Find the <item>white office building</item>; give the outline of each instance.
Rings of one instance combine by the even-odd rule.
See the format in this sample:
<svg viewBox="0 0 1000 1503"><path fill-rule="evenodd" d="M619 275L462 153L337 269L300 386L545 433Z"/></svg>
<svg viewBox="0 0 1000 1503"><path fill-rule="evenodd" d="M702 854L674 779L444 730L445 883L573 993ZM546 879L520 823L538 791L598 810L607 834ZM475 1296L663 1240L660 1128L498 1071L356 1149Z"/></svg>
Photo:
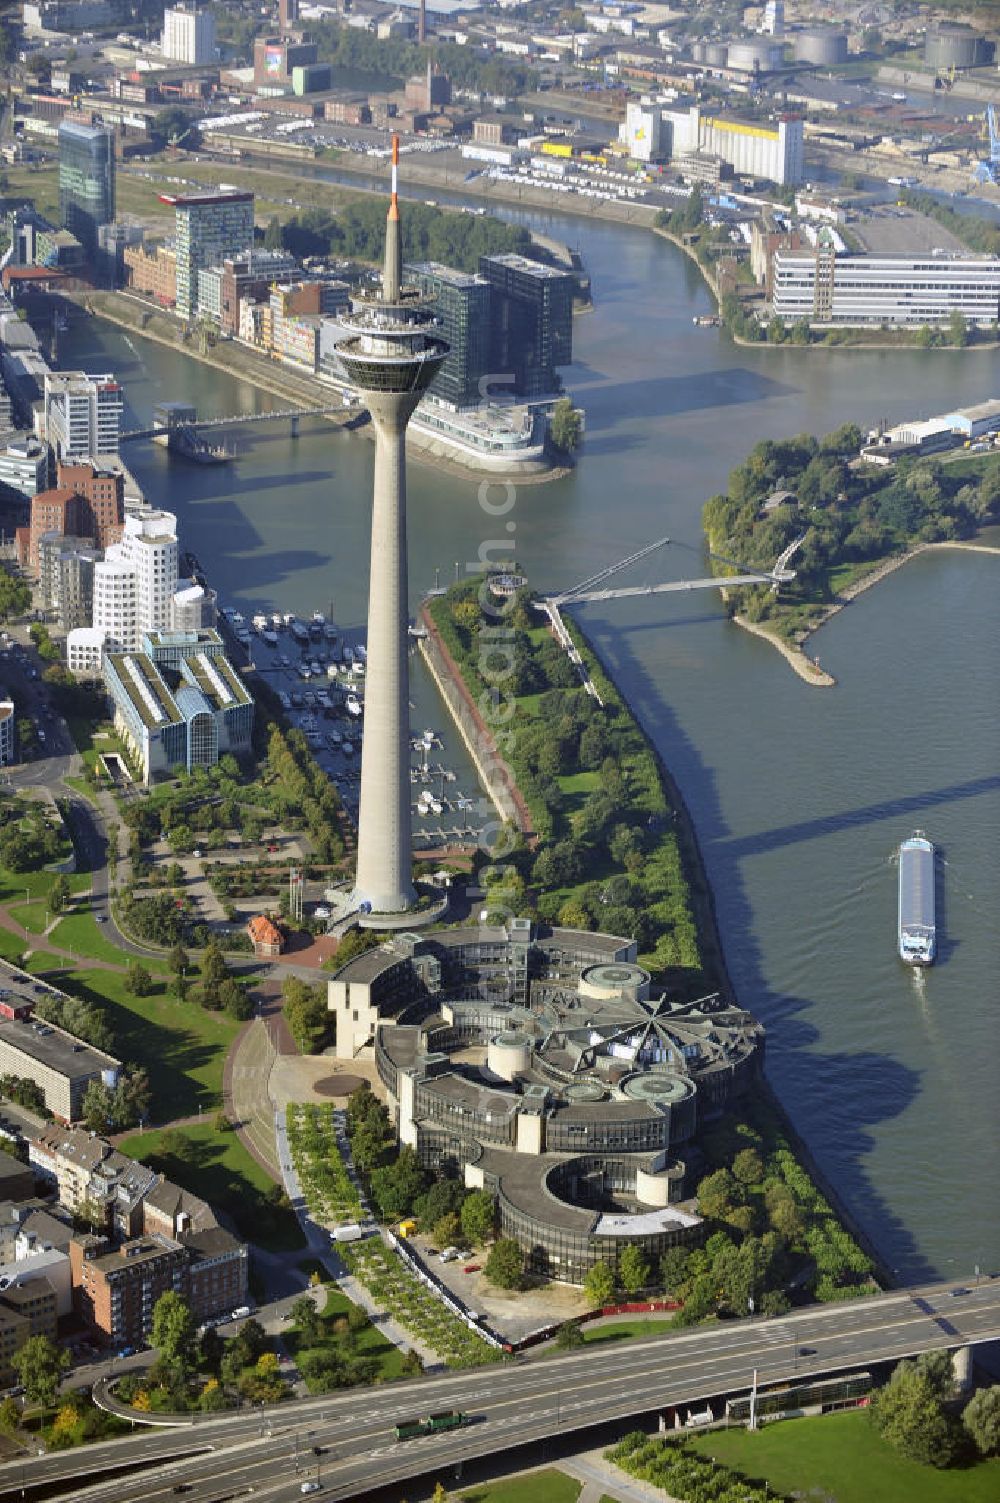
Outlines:
<svg viewBox="0 0 1000 1503"><path fill-rule="evenodd" d="M990 325L1000 317L1000 258L989 256L840 255L823 237L815 250L775 250L773 258L773 313L790 323L802 319L817 325L865 326L872 325L921 326L945 323L954 312L961 313L970 325Z"/></svg>
<svg viewBox="0 0 1000 1503"><path fill-rule="evenodd" d="M122 389L112 374L92 375L82 372L47 372L44 378L44 412L45 434L58 459L70 462L98 458L114 458L118 457L124 400Z"/></svg>
<svg viewBox="0 0 1000 1503"><path fill-rule="evenodd" d="M152 509L126 515L122 540L107 549L105 559L95 566L93 628L105 632L107 651L133 652L137 650L141 637L148 632L171 629L173 619L173 599L178 587L178 547L175 515L164 511Z"/></svg>
<svg viewBox="0 0 1000 1503"><path fill-rule="evenodd" d="M214 19L209 8L190 3L165 8L162 38L162 51L165 60L199 66L214 62L216 58L215 33Z"/></svg>

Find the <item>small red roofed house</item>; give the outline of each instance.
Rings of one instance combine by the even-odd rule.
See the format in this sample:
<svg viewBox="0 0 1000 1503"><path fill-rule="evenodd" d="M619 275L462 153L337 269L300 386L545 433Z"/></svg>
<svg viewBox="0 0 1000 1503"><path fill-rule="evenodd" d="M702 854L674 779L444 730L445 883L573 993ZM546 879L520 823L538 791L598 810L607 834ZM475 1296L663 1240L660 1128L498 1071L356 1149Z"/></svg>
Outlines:
<svg viewBox="0 0 1000 1503"><path fill-rule="evenodd" d="M247 930L254 947L254 953L258 958L278 956L283 951L284 939L280 930L267 916L259 915L252 918L247 925Z"/></svg>

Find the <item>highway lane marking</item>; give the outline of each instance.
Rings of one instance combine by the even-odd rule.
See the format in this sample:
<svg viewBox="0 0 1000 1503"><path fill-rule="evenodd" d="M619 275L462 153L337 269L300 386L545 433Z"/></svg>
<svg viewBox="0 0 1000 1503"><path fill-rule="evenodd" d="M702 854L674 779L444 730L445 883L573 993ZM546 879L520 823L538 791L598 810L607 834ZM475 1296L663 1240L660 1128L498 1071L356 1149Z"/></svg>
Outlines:
<svg viewBox="0 0 1000 1503"><path fill-rule="evenodd" d="M567 1366L579 1367L581 1359L587 1362L591 1381L583 1386L590 1388L608 1386L617 1375L634 1381L649 1371L651 1362L662 1378L665 1359L669 1361L671 1379L678 1380L694 1361L704 1370L708 1345L717 1347L720 1338L729 1342L726 1350L717 1355L728 1363L753 1354L762 1339L771 1344L800 1339L806 1333L799 1329L793 1338L790 1326L811 1322L811 1339L833 1343L854 1341L874 1330L884 1337L890 1329L915 1328L925 1340L928 1332L920 1327L939 1331L938 1312L932 1308L929 1313L914 1306L912 1293L893 1299L844 1312L842 1307L812 1308L780 1326L750 1326L739 1331L739 1342L732 1344L733 1331L705 1330L666 1340L654 1338L640 1347L614 1354L614 1360L604 1359L595 1364L590 1353L574 1354L574 1358L534 1365L531 1372L522 1367L510 1373L510 1380L497 1374L504 1388L516 1385L517 1392L491 1407L502 1410L512 1403L526 1403L535 1390L531 1385L543 1382L550 1393L552 1380L568 1379ZM985 1324L992 1333L991 1316L997 1302L990 1288L988 1297L965 1303L960 1312L947 1305L947 1311L963 1317L963 1326L977 1328L968 1334L958 1327L952 1342L939 1338L935 1344L940 1346L966 1340L983 1339L979 1327ZM314 1416L325 1428L340 1427L354 1423L353 1414L332 1414L330 1402L315 1400L294 1420L284 1411L288 1426L299 1427ZM243 1435L229 1437L232 1421L220 1420L212 1426L224 1451L231 1452L239 1445L252 1443L257 1437ZM212 1444L207 1427L201 1427L198 1442L190 1432L171 1450L182 1449L190 1443L199 1448ZM908 1306L906 1317L888 1322L881 1318L877 1325L865 1324L877 1312L883 1316L889 1307ZM126 1441L110 1443L107 1448L109 1462L124 1451L134 1455L134 1447ZM376 1407L369 1419L383 1418L382 1407L399 1413L399 1400L395 1397ZM434 1394L461 1384L461 1376L446 1380L434 1380ZM831 1365L848 1365L852 1358L845 1352L843 1363L828 1352L823 1354ZM817 1332L814 1325L832 1323L836 1318L838 1330ZM694 1341L698 1343L701 1351L681 1353L678 1348L691 1346ZM46 1468L46 1478L55 1482L57 1469ZM243 1419L241 1432L260 1420ZM842 1318L846 1312L856 1317L845 1322ZM167 1465L172 1455L169 1451L163 1460ZM884 1360L888 1353L879 1353L879 1359ZM163 1443L169 1444L169 1437L164 1436ZM905 1354L907 1347L900 1347L901 1354ZM636 1356L646 1359L637 1363ZM523 1387L519 1379L527 1380ZM866 1360L860 1356L853 1360Z"/></svg>

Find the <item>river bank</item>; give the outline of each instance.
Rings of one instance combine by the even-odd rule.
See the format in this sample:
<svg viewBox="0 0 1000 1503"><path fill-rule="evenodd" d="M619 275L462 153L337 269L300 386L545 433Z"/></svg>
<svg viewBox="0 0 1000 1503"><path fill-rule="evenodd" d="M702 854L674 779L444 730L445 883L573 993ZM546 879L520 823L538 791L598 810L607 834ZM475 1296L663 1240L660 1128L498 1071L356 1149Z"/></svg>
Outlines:
<svg viewBox="0 0 1000 1503"><path fill-rule="evenodd" d="M241 344L228 340L204 347L184 339L182 327L171 316L131 294L116 292L90 292L66 295L92 315L180 353L193 360L241 380L289 404L316 407L330 402L332 408L321 416L337 428L358 432L374 442L374 429L369 421L358 422L359 410L355 407L340 410L333 405L339 398L339 389L319 382L307 372L298 373L285 365L270 361ZM411 426L408 433L407 458L434 470L442 470L480 483L497 472L491 467L466 464L437 439ZM506 458L502 474L515 476L519 484L531 486L562 479L571 472L573 465L548 459L520 464Z"/></svg>
<svg viewBox="0 0 1000 1503"><path fill-rule="evenodd" d="M684 904L693 921L697 943L699 989L717 990L731 1007L741 1007L728 967L714 897L695 825L678 783L578 622L562 613L570 641L599 682L606 709L613 717L615 701L621 706L655 768L667 813L660 821L660 841L676 842L685 889ZM807 1148L766 1077L761 1077L758 1093L749 1098L745 1110L768 1137L776 1129L787 1140L796 1157L845 1230L871 1260L883 1285L891 1281L887 1265ZM477 684L469 679L441 634L442 597L426 602L421 616L435 645L434 677L451 716L475 756L469 733L490 761L496 740L475 709ZM519 825L528 808L509 763L502 763L503 799L499 811ZM531 694L515 714L514 726L528 727L517 717L536 696ZM645 854L647 866L656 862L655 846ZM668 989L675 994L679 981L671 974ZM632 807L619 810L625 820L637 812ZM653 958L640 954L640 962L650 968ZM616 751L622 753L620 733L616 740ZM542 910L544 894L538 895L537 906ZM638 771L632 771L630 781L638 779Z"/></svg>
<svg viewBox="0 0 1000 1503"><path fill-rule="evenodd" d="M872 587L895 572L912 559L926 552L943 549L967 551L1000 556L1000 548L971 541L946 540L933 543L923 543L889 559L842 591L824 611L820 619L802 638L803 643L813 636L833 617ZM742 629L775 647L801 679L815 686L831 687L836 685L836 679L820 667L819 661L805 653L800 646L792 646L760 623L751 622L745 616L738 614L731 619Z"/></svg>

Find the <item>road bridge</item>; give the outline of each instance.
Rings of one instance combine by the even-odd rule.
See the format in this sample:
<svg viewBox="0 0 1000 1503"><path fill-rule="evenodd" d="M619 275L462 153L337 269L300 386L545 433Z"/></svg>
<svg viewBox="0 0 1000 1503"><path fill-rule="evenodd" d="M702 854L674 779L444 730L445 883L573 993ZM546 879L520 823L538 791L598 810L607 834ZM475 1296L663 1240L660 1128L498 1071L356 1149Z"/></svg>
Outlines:
<svg viewBox="0 0 1000 1503"><path fill-rule="evenodd" d="M253 1490L255 1502L293 1503L303 1481L320 1471L323 1499L351 1499L378 1488L543 1439L565 1436L613 1421L630 1422L671 1406L701 1405L721 1395L748 1392L755 1368L761 1385L888 1364L932 1349L958 1350L1000 1337L1000 1281L997 1277L966 1288L941 1285L892 1292L841 1304L811 1306L777 1319L732 1322L674 1332L655 1339L594 1345L573 1352L344 1393L248 1413L200 1417L187 1429L143 1434L38 1459L27 1465L28 1496L58 1498L70 1503L172 1503L175 1487L184 1482L197 1503L214 1503ZM449 1408L462 1410L472 1421L464 1428L397 1444L392 1428L398 1421ZM0 1496L14 1495L21 1482L21 1463L0 1465Z"/></svg>

